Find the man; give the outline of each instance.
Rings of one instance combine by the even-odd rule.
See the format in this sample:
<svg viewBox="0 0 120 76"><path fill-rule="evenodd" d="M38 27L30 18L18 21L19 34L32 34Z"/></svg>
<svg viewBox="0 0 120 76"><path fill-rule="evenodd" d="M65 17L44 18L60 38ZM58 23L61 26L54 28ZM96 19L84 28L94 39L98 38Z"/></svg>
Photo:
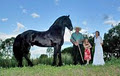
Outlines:
<svg viewBox="0 0 120 76"><path fill-rule="evenodd" d="M74 65L78 64L78 61L82 66L83 62L80 54L79 48L78 48L80 45L81 52L82 56L83 56L82 52L83 54L83 42L84 38L83 35L78 31L81 31L81 28L79 27L75 27L75 31L76 32L72 33L70 40L73 44L73 54L72 52L73 56ZM78 45L79 45L79 46L78 46Z"/></svg>

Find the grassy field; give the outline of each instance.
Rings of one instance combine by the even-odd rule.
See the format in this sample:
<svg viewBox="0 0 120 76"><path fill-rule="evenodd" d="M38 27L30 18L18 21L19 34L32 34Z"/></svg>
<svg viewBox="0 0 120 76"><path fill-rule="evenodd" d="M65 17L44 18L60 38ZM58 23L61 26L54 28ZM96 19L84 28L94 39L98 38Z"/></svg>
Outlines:
<svg viewBox="0 0 120 76"><path fill-rule="evenodd" d="M120 76L120 59L116 60L115 60L107 62L104 66L95 66L89 65L85 66L77 65L76 66L72 65L65 65L61 67L55 67L48 65L42 65L42 64L34 66L35 67L29 67L17 68L19 67L13 68L1 68L0 71L0 76Z"/></svg>

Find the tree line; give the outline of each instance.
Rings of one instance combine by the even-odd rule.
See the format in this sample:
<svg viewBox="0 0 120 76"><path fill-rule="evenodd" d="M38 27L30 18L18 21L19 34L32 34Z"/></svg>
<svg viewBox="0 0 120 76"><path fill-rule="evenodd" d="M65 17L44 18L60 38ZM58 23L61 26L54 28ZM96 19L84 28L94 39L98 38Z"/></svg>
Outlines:
<svg viewBox="0 0 120 76"><path fill-rule="evenodd" d="M108 30L108 32L104 34L104 38L103 42L104 42L103 48L104 52L104 56L105 60L109 60L113 57L118 58L120 58L120 23L114 27L112 27L112 28ZM12 49L13 47L13 43L15 38L14 37L10 37L12 38L9 38L3 41L0 38L0 67L12 67L10 66L14 67L18 65L17 64L15 58L14 58ZM54 52L53 48L49 47L48 47L46 51L47 54L48 52L48 55L44 54L39 57L40 58L32 59L32 60L34 64L51 64L52 62L52 60L53 50ZM73 51L72 46L70 47L68 47L62 50L62 55L63 63L66 64L72 64L72 53ZM87 39L88 37L88 39L92 46L93 46L91 50L92 55L93 57L94 51L94 37L90 36L91 37L85 36ZM25 59L24 62L25 63L26 63Z"/></svg>

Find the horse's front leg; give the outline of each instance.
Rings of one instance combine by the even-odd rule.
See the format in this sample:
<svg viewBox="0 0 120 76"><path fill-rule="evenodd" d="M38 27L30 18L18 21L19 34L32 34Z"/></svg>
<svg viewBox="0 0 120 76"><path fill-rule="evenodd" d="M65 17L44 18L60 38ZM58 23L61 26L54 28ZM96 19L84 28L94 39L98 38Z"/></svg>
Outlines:
<svg viewBox="0 0 120 76"><path fill-rule="evenodd" d="M55 66L56 65L56 61L57 57L58 46L54 46L54 50L53 61L52 66Z"/></svg>
<svg viewBox="0 0 120 76"><path fill-rule="evenodd" d="M63 65L62 62L61 51L61 46L59 44L58 49L58 54L59 52L58 56L59 60L58 66L62 66Z"/></svg>

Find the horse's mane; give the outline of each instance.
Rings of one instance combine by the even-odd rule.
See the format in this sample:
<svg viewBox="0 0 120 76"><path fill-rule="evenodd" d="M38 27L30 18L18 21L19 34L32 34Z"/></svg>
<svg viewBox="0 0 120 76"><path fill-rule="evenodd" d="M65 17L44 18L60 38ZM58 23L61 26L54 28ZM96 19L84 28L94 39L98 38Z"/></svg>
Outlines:
<svg viewBox="0 0 120 76"><path fill-rule="evenodd" d="M52 28L52 27L57 25L57 26L62 24L62 22L64 19L65 18L68 16L62 16L57 19L55 21L50 28Z"/></svg>
<svg viewBox="0 0 120 76"><path fill-rule="evenodd" d="M58 18L53 24L54 25L59 24L57 23L61 23L61 22L65 17L66 16L62 16Z"/></svg>

